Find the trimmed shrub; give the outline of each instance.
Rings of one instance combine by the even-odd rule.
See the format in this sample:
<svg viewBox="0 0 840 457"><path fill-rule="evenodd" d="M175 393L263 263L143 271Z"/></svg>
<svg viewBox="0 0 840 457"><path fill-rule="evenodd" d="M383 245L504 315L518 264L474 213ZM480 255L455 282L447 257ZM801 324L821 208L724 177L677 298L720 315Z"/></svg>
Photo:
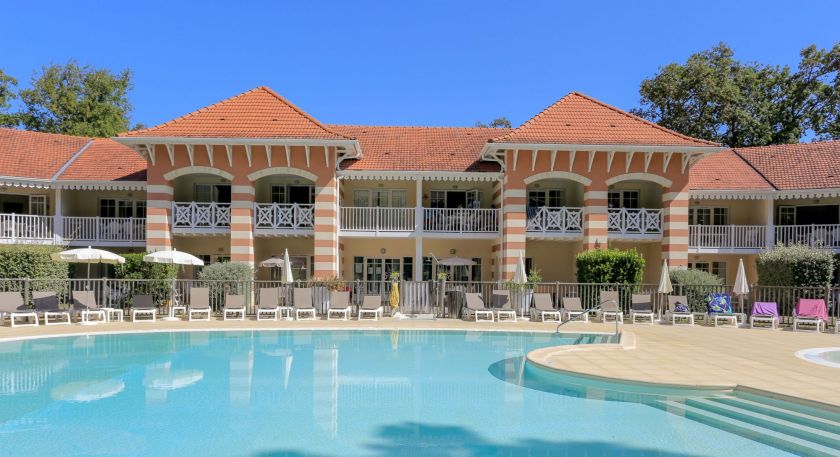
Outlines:
<svg viewBox="0 0 840 457"><path fill-rule="evenodd" d="M178 269L178 265L143 262L144 253L129 253L122 256L127 260L124 264L116 266L114 271L116 279L140 279L163 280L171 280L177 278Z"/></svg>
<svg viewBox="0 0 840 457"><path fill-rule="evenodd" d="M246 301L250 292L250 282L253 278L254 273L253 269L249 264L240 262L224 262L220 263L216 263L203 267L197 278L202 281L208 281L207 287L209 287L211 297L215 297L216 303L223 303L225 294L241 294L246 295Z"/></svg>
<svg viewBox="0 0 840 457"><path fill-rule="evenodd" d="M759 255L757 262L757 268L759 284L766 286L823 287L829 285L832 281L834 269L834 256L830 251L802 245L793 245L789 246L780 246Z"/></svg>
<svg viewBox="0 0 840 457"><path fill-rule="evenodd" d="M21 245L0 246L0 277L5 279L24 278L67 279L69 274L69 264L64 262L58 262L51 259L50 255L63 250L61 246Z"/></svg>
<svg viewBox="0 0 840 457"><path fill-rule="evenodd" d="M709 293L716 292L722 292L723 279L715 275L701 270L690 269L686 270L671 270L669 274L674 290L673 295L685 295L692 311L700 312L706 310L706 297Z"/></svg>
<svg viewBox="0 0 840 457"><path fill-rule="evenodd" d="M628 250L608 249L595 249L579 253L576 258L576 275L578 283L640 284L642 280L645 260L635 249Z"/></svg>

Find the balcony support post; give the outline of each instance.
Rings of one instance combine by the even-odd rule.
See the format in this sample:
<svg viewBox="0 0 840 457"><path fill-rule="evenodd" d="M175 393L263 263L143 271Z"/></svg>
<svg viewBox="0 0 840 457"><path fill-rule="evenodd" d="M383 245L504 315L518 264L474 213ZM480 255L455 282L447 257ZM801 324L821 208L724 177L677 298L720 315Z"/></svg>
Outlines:
<svg viewBox="0 0 840 457"><path fill-rule="evenodd" d="M64 235L63 230L63 218L62 195L62 189L58 186L54 192L55 205L54 203L55 211L55 215L53 221L53 226L54 240L55 244L62 244Z"/></svg>
<svg viewBox="0 0 840 457"><path fill-rule="evenodd" d="M249 181L239 181L235 179L231 187L230 226L230 255L231 261L247 263L253 267L255 263L254 240L253 232L254 226L254 216L255 192L253 184Z"/></svg>
<svg viewBox="0 0 840 457"><path fill-rule="evenodd" d="M171 249L172 245L171 238L171 233L173 217L173 209L174 189L170 180L169 181L150 176L146 191L147 204L146 227L146 247L149 252L153 252L157 250Z"/></svg>
<svg viewBox="0 0 840 457"><path fill-rule="evenodd" d="M662 258L667 261L670 268L687 268L688 262L688 217L689 195L687 189L674 186L662 193L663 209L662 215L663 221Z"/></svg>
<svg viewBox="0 0 840 457"><path fill-rule="evenodd" d="M770 249L774 248L776 239L774 221L774 200L770 198L767 198L763 200L765 215L765 248Z"/></svg>
<svg viewBox="0 0 840 457"><path fill-rule="evenodd" d="M597 245L607 247L608 229L608 191L604 183L593 181L591 185L584 187L583 232L584 236L583 248L586 250L595 249Z"/></svg>

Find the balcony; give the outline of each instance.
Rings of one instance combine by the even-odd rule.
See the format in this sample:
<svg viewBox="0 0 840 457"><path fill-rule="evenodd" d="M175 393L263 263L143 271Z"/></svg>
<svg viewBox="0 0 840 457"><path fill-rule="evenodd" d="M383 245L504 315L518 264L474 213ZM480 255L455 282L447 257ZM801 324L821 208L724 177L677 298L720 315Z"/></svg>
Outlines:
<svg viewBox="0 0 840 457"><path fill-rule="evenodd" d="M399 232L414 232L416 208L363 207L342 207L340 215L340 226L342 231L357 232L389 232L395 234Z"/></svg>
<svg viewBox="0 0 840 457"><path fill-rule="evenodd" d="M761 225L690 225L689 230L689 247L692 251L699 252L755 251L767 248L767 239L768 227Z"/></svg>
<svg viewBox="0 0 840 457"><path fill-rule="evenodd" d="M130 246L141 245L145 242L146 228L145 219L141 218L72 217L61 217L61 236L56 231L56 216L44 216L13 214L0 214L0 243L9 244L21 243L26 244L56 244L114 246Z"/></svg>
<svg viewBox="0 0 840 457"><path fill-rule="evenodd" d="M529 236L562 237L566 236L573 237L577 237L582 236L582 219L583 211L581 208L561 207L529 207L527 210L527 219L526 230Z"/></svg>
<svg viewBox="0 0 840 457"><path fill-rule="evenodd" d="M201 202L175 202L172 207L173 219L173 232L181 233L202 234L225 233L229 232L230 228L231 214L231 207L230 203L223 203L211 202L205 203Z"/></svg>
<svg viewBox="0 0 840 457"><path fill-rule="evenodd" d="M663 209L651 209L643 208L639 209L621 208L610 208L608 211L608 233L619 238L657 238L662 236L663 230Z"/></svg>
<svg viewBox="0 0 840 457"><path fill-rule="evenodd" d="M312 234L314 230L314 205L308 204L257 203L255 206L255 217L254 226L256 234L269 235L298 234Z"/></svg>
<svg viewBox="0 0 840 457"><path fill-rule="evenodd" d="M441 208L425 208L424 213L423 228L424 232L447 234L455 233L478 234L498 234L500 225L498 209L459 208L455 209Z"/></svg>
<svg viewBox="0 0 840 457"><path fill-rule="evenodd" d="M809 246L834 249L840 249L840 225L836 224L821 224L819 225L781 225L775 227L775 237L777 245L804 244Z"/></svg>
<svg viewBox="0 0 840 457"><path fill-rule="evenodd" d="M15 214L0 214L0 241L8 244L21 243L44 244L53 244L56 240L54 228L54 216L46 216Z"/></svg>

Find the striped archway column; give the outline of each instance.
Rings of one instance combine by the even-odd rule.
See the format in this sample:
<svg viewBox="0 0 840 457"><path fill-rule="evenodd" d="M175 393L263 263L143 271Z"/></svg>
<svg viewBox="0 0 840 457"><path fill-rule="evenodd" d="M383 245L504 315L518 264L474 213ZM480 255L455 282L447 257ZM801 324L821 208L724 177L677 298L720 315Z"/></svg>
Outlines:
<svg viewBox="0 0 840 457"><path fill-rule="evenodd" d="M247 263L253 267L255 263L254 238L254 216L255 190L253 184L247 177L236 175L232 183L231 190L231 217L230 250L231 261Z"/></svg>
<svg viewBox="0 0 840 457"><path fill-rule="evenodd" d="M669 268L686 268L688 264L688 239L689 235L688 218L689 196L687 189L672 187L663 193L663 225L662 258L668 262Z"/></svg>
<svg viewBox="0 0 840 457"><path fill-rule="evenodd" d="M523 181L514 182L510 180L505 185L502 196L503 230L501 264L502 275L501 280L508 280L513 278L520 253L525 255L526 243L526 190Z"/></svg>
<svg viewBox="0 0 840 457"><path fill-rule="evenodd" d="M608 191L605 183L593 181L590 186L584 186L584 194L583 229L584 235L583 246L584 250L590 250L600 246L606 248L608 239Z"/></svg>
<svg viewBox="0 0 840 457"><path fill-rule="evenodd" d="M499 279L503 277L502 267L503 269L502 249L504 234L503 228L499 233L499 237L495 240L493 242L491 246L491 258L493 263L492 274L492 279ZM502 208L503 182L501 179L494 182L493 186L492 203L494 208Z"/></svg>
<svg viewBox="0 0 840 457"><path fill-rule="evenodd" d="M147 183L146 192L147 205L146 224L146 243L147 251L151 252L161 250L172 249L171 227L172 223L172 208L174 196L174 189L170 181L161 178L159 179L152 179Z"/></svg>
<svg viewBox="0 0 840 457"><path fill-rule="evenodd" d="M338 231L337 208L338 201L337 190L337 179L334 175L319 175L316 182L314 210L314 277L319 278L338 277Z"/></svg>

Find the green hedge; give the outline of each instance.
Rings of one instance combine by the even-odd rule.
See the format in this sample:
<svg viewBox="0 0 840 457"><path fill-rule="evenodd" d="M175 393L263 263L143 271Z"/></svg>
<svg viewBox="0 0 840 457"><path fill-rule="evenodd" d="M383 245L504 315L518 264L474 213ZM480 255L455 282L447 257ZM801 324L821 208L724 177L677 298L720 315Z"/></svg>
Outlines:
<svg viewBox="0 0 840 457"><path fill-rule="evenodd" d="M642 280L645 260L635 249L628 250L608 249L595 249L579 253L576 258L576 276L579 283L639 284Z"/></svg>
<svg viewBox="0 0 840 457"><path fill-rule="evenodd" d="M0 278L9 279L13 278L52 279L67 279L69 275L69 264L64 262L58 262L51 259L51 254L62 251L63 247L55 246L27 245L0 246Z"/></svg>
<svg viewBox="0 0 840 457"><path fill-rule="evenodd" d="M122 255L126 259L125 263L116 267L114 273L116 279L140 279L163 280L171 280L177 278L178 269L178 265L143 262L144 253L130 253Z"/></svg>
<svg viewBox="0 0 840 457"><path fill-rule="evenodd" d="M671 270L669 274L674 290L673 295L685 295L692 310L699 312L706 310L706 305L705 298L711 292L723 292L722 288L724 280L718 276L701 270L688 269L686 270Z"/></svg>
<svg viewBox="0 0 840 457"><path fill-rule="evenodd" d="M835 266L833 253L828 250L815 248L803 245L793 245L789 246L781 246L760 254L757 260L757 269L759 284L766 286L823 287L831 283Z"/></svg>

